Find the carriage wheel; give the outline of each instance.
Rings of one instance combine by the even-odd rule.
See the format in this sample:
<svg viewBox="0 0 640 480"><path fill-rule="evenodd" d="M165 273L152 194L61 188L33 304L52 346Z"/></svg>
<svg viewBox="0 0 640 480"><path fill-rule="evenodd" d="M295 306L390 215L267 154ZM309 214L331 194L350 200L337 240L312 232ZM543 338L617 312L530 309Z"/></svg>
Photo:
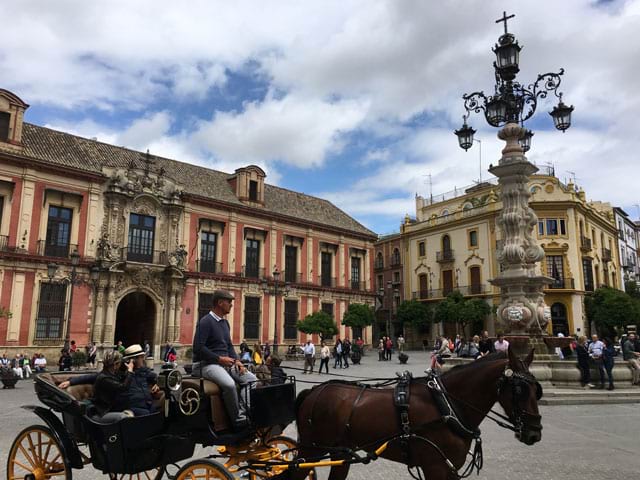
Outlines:
<svg viewBox="0 0 640 480"><path fill-rule="evenodd" d="M141 472L130 474L109 474L110 480L160 480L164 475L166 466L163 466Z"/></svg>
<svg viewBox="0 0 640 480"><path fill-rule="evenodd" d="M176 480L210 480L214 479L227 480L232 480L235 478L222 465L214 461L205 459L200 459L189 462L181 467L174 478Z"/></svg>
<svg viewBox="0 0 640 480"><path fill-rule="evenodd" d="M19 433L11 446L7 462L7 480L19 480L23 479L44 480L54 478L72 479L72 470L66 463L62 449L56 440L50 428L42 425L33 425L24 429Z"/></svg>
<svg viewBox="0 0 640 480"><path fill-rule="evenodd" d="M273 460L288 461L292 461L296 458L298 444L296 440L286 436L277 436L269 439L265 442L267 446L277 448L282 452L279 458ZM313 480L317 478L315 468L310 470L306 479ZM255 480L259 478L265 478L251 473L251 480Z"/></svg>

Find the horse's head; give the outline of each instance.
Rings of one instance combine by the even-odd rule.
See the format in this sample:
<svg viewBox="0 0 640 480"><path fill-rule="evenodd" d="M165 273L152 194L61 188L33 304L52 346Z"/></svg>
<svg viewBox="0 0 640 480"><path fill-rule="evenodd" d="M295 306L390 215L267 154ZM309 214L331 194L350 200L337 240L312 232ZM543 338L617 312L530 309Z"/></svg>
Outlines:
<svg viewBox="0 0 640 480"><path fill-rule="evenodd" d="M533 375L529 371L529 366L533 359L533 348L524 361L518 358L509 347L508 356L509 361L499 382L499 388L498 401L515 427L516 437L522 442L528 445L532 445L541 440L541 433L542 427L538 407L538 401L542 396L542 387Z"/></svg>

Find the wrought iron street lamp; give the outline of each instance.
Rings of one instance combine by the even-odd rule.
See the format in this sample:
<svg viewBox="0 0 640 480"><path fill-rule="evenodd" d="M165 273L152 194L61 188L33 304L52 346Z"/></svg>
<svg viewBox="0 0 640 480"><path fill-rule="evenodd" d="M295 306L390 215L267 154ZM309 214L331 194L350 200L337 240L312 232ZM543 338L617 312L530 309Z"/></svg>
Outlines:
<svg viewBox="0 0 640 480"><path fill-rule="evenodd" d="M65 323L65 328L64 335L65 345L67 345L66 341L70 339L70 327L72 311L74 290L74 286L88 283L87 280L79 276L77 270L80 260L80 254L75 250L70 253L71 265L72 266L71 271L68 277L64 277L58 280L69 284L71 289L69 299L69 306ZM59 266L55 263L52 262L47 265L47 272L50 282L54 283L54 278L57 272ZM97 281L99 274L99 269L97 266L93 266L90 270L90 279L91 283L95 283Z"/></svg>
<svg viewBox="0 0 640 480"><path fill-rule="evenodd" d="M544 285L551 283L552 279L539 274L538 264L544 257L544 250L537 244L533 230L537 223L537 217L529 205L530 192L528 187L529 177L538 170L523 154L530 149L533 132L525 128L524 124L536 111L539 99L545 99L550 92L558 98L558 104L550 113L553 119L555 128L563 132L570 128L573 106L564 105L559 88L564 70L539 75L534 83L526 86L515 80L519 70L519 54L522 48L518 43L514 35L507 31L507 20L515 16L504 13L496 23L504 22L504 32L492 50L495 54L494 68L495 82L493 95L486 95L481 91L463 95L465 111L463 126L454 132L458 138L459 144L465 151L473 145L475 131L467 123L470 114L483 112L488 125L501 128L497 136L506 142L499 164L490 166L489 171L497 177L501 190L502 210L497 221L502 234L503 246L497 250L497 258L503 268L497 277L489 282L501 288L502 300L497 313L510 333L520 334L543 333L550 319L550 311L544 302ZM460 275L456 272L456 285Z"/></svg>
<svg viewBox="0 0 640 480"><path fill-rule="evenodd" d="M278 353L278 313L279 295L286 297L290 294L290 287L288 282L281 282L280 279L281 273L276 266L272 273L273 279L273 286L269 285L268 281L265 278L262 283L262 290L267 294L273 295L275 300L274 315L275 315L274 322L273 353Z"/></svg>
<svg viewBox="0 0 640 480"><path fill-rule="evenodd" d="M493 95L486 95L482 91L463 95L465 109L467 113L464 117L463 126L454 132L458 136L460 147L466 150L472 146L474 129L467 125L467 118L471 112L479 113L484 112L485 119L491 126L500 127L509 123L522 124L535 113L538 103L538 99L545 99L550 91L559 99L559 104L549 113L553 118L555 127L564 132L571 126L571 113L575 107L565 105L562 101L562 94L558 90L564 70L560 69L559 73L547 73L539 75L535 82L527 86L514 80L519 70L519 53L522 47L518 43L513 34L507 32L507 20L516 15L507 16L505 11L503 17L495 22L504 22L505 32L499 39L493 50L496 56L494 64L496 82ZM530 146L531 134L526 138L521 141L523 148Z"/></svg>

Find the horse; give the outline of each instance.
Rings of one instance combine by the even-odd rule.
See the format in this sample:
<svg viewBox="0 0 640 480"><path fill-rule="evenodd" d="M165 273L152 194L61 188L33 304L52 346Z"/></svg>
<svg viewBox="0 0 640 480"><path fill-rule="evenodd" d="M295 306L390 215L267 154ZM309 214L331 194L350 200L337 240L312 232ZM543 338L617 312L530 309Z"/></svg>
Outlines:
<svg viewBox="0 0 640 480"><path fill-rule="evenodd" d="M296 417L299 439L297 457L299 461L330 456L332 460L349 459L349 452L363 450L367 452L367 462L376 458L375 450L388 440L388 448L379 456L407 465L412 476L419 479L421 472L428 479L442 480L450 478L462 478L475 469L481 468L481 447L478 453L479 425L490 411L504 420L492 419L499 424L514 431L517 439L530 446L541 440L542 425L537 403L542 394L542 388L529 371L534 351L530 352L524 361L519 359L510 348L507 353L493 353L468 364L457 366L442 375L408 379L404 389L404 409L398 406L398 388L373 388L369 385L340 381L329 381L300 393L296 400ZM329 480L344 480L348 475L350 463L331 466ZM296 480L304 479L310 471L299 468L286 471L281 477ZM459 473L465 462L473 440L476 445L471 465L467 465L466 475ZM491 411L496 401L500 404L506 415ZM418 467L417 477L411 470Z"/></svg>

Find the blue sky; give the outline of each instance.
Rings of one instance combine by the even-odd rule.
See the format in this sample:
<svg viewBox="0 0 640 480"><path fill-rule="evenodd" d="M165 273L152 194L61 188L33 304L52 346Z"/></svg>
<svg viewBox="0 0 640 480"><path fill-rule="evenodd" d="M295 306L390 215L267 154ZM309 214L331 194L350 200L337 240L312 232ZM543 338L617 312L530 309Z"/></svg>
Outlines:
<svg viewBox="0 0 640 480"><path fill-rule="evenodd" d="M379 234L395 231L406 213L414 215L414 194L429 195L427 175L431 174L433 194L468 185L478 179L479 145L466 153L459 148L452 130L459 127L463 110L461 94L477 90L491 91L493 78L491 49L503 29L494 23L506 7L517 16L508 25L522 46L520 81L530 84L539 74L565 68L562 88L566 102L575 105L574 124L565 135L554 131L548 112L555 102L543 102L528 127L536 130L529 158L539 164L553 163L561 180L574 173L590 199L612 202L638 218L636 119L638 108L637 80L640 70L640 2L538 1L492 1L430 2L416 0L256 1L221 2L198 0L185 5L161 0L94 2L13 1L12 20L0 32L0 88L11 90L31 105L26 121L181 160L229 172L252 162L265 168L269 183L329 199ZM482 143L483 179L489 163L498 161L501 146L493 130L476 114L469 119Z"/></svg>

